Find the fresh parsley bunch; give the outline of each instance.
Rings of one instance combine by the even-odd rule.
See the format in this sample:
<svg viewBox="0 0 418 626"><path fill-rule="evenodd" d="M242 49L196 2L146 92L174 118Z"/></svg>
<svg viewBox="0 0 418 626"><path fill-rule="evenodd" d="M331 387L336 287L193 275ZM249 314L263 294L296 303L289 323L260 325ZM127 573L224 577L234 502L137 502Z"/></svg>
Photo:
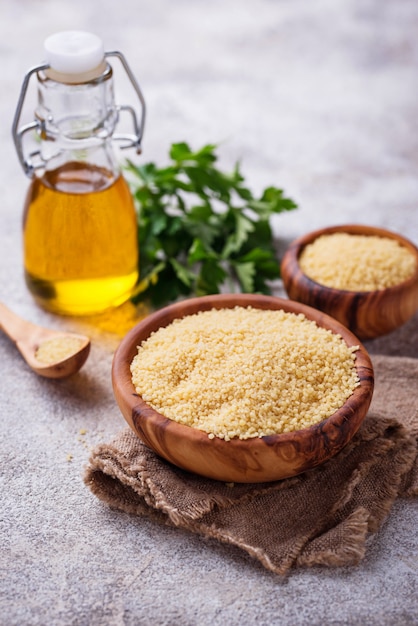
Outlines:
<svg viewBox="0 0 418 626"><path fill-rule="evenodd" d="M132 190L138 206L138 226L140 253L140 284L134 300L148 300L155 308L182 297L218 293L222 290L252 293L271 293L267 282L279 276L280 268L275 253L270 218L272 214L294 209L296 205L291 199L284 197L282 189L268 186L257 199L244 183L238 163L232 173L224 173L216 167L215 145L206 145L194 153L185 142L171 145L170 154L171 162L167 167L159 168L152 162L137 166L128 160L127 170L130 174Z"/></svg>

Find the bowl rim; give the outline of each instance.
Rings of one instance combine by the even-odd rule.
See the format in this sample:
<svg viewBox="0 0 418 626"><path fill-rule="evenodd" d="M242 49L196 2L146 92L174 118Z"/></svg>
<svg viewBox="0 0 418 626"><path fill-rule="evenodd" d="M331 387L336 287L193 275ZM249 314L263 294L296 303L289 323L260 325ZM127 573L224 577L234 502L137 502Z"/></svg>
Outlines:
<svg viewBox="0 0 418 626"><path fill-rule="evenodd" d="M174 436L187 439L192 443L204 448L216 446L222 453L251 445L255 452L269 446L285 445L294 441L295 432L304 445L319 431L322 436L332 438L336 430L350 421L352 425L352 437L359 428L369 408L374 388L374 377L373 366L369 355L362 343L352 332L332 317L314 308L289 299L272 296L253 294L217 294L215 295L192 298L169 305L152 313L130 330L120 343L114 354L111 373L114 394L125 418L133 430L138 434L138 418L147 421L156 429L169 429ZM166 417L147 405L136 391L131 378L130 366L140 341L144 340L156 329L169 323L181 312L180 318L198 311L192 309L198 305L200 310L209 310L213 308L232 308L236 306L250 306L267 309L280 309L297 314L301 313L321 326L339 334L348 346L359 346L354 363L360 383L343 405L330 416L306 428L290 432L246 439L235 438L228 441L215 436L212 440L208 437L208 433L187 425L180 424ZM139 436L149 447L153 447L147 439L147 435L144 429ZM317 465L322 461L319 457Z"/></svg>
<svg viewBox="0 0 418 626"><path fill-rule="evenodd" d="M409 288L418 282L418 248L412 241L400 234L383 228L364 224L348 223L350 224L335 225L317 229L309 232L299 237L292 242L286 251L282 260L282 268L285 262L291 261L296 264L301 276L307 285L311 285L319 288L331 296L356 294L358 298L365 298L372 294L384 292L395 295ZM322 284L313 279L304 273L299 263L299 259L302 252L305 247L314 241L320 236L339 232L370 236L376 236L385 237L399 242L411 252L416 260L416 265L414 273L408 278L394 285L378 290L367 290L361 291L355 290L341 289Z"/></svg>

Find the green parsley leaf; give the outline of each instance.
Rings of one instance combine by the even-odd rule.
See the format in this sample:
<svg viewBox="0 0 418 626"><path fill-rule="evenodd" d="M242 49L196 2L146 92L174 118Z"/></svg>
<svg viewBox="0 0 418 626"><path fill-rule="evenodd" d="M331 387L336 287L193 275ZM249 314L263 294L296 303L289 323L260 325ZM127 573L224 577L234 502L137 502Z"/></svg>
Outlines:
<svg viewBox="0 0 418 626"><path fill-rule="evenodd" d="M218 293L222 290L238 290L250 293L270 293L269 282L280 275L280 266L275 252L270 219L273 214L295 209L296 204L284 195L283 190L270 185L256 198L246 185L238 163L230 174L216 167L216 145L209 144L194 152L185 141L172 144L169 153L171 163L159 169L153 162L137 166L128 160L126 171L137 207L139 245L140 249L140 281L133 300L149 301L152 306L159 307L183 297Z"/></svg>

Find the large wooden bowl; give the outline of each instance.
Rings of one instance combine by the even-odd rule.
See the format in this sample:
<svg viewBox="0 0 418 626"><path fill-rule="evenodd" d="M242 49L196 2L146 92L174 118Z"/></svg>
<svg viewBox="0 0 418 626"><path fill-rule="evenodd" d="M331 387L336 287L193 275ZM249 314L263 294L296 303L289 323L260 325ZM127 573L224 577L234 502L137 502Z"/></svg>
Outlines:
<svg viewBox="0 0 418 626"><path fill-rule="evenodd" d="M298 431L252 439L225 441L219 438L210 439L206 433L166 418L145 403L137 393L131 380L130 364L137 353L137 346L158 328L166 326L174 320L204 310L251 306L257 308L301 313L321 326L341 335L349 346L359 345L358 339L338 322L323 313L295 302L268 296L248 295L241 294L210 296L187 300L161 309L142 321L127 334L120 344L114 356L112 371L112 379L115 398L127 422L142 441L159 455L173 464L188 471L221 481L246 483L272 481L295 475L322 463L337 453L349 442L360 426L367 412L372 397L374 381L372 365L368 354L363 346L357 351L355 364L360 381L360 385L342 407L329 418L311 427Z"/></svg>
<svg viewBox="0 0 418 626"><path fill-rule="evenodd" d="M324 312L338 320L362 340L371 339L391 332L409 320L418 309L418 249L414 244L398 234L383 229L362 225L353 224L329 227L311 232L297 239L289 247L282 258L281 271L282 279L289 298L311 306ZM413 276L407 280L392 287L376 291L346 291L321 285L304 274L299 265L299 258L304 248L320 235L342 232L351 234L386 237L397 241L407 248L417 259L417 267Z"/></svg>

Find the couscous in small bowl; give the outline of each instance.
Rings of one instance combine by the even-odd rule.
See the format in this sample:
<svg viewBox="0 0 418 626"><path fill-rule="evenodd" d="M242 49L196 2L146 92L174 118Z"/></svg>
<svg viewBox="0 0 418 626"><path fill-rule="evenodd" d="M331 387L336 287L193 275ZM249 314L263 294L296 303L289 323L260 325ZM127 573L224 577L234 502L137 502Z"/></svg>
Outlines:
<svg viewBox="0 0 418 626"><path fill-rule="evenodd" d="M410 319L418 309L418 249L412 242L398 234L377 227L355 224L328 227L311 232L293 241L284 254L281 265L281 274L287 295L292 299L322 311L339 321L362 340L372 339L390 333ZM333 286L333 280L342 281L342 272L348 273L347 280L352 281L358 274L358 283L373 274L373 269L391 277L393 283L389 286L374 286L363 288L357 284L352 288ZM346 251L344 240L336 240L335 236L355 240L360 249L367 241L374 242L355 259L348 258L351 253ZM323 244L316 260L316 267L312 269L314 246ZM325 256L323 251L330 237L334 237L333 248L329 247L329 254ZM378 259L381 266L373 268L374 258ZM373 244L377 243L380 247L374 256ZM406 275L402 276L401 268L406 270ZM306 271L306 265L310 261L311 266ZM330 280L326 285L325 275ZM400 280L395 277L398 271ZM314 274L315 269L318 273L321 277ZM387 253L383 248L387 244ZM319 254L324 255L319 260Z"/></svg>
<svg viewBox="0 0 418 626"><path fill-rule="evenodd" d="M243 294L224 294L190 299L158 310L142 321L125 336L114 355L112 370L112 379L115 398L126 421L144 444L173 465L196 474L224 482L257 483L273 481L296 475L319 465L342 450L358 430L369 408L373 391L373 368L369 355L356 336L334 319L312 308L296 302L270 296ZM142 397L133 381L133 362L138 358L139 348L157 336L162 328L165 332L177 322L182 322L203 312L237 310L250 310L265 313L273 311L294 318L300 318L313 325L330 340L340 342L345 350L352 353L353 370L357 381L355 387L341 405L328 416L309 426L294 430L261 436L222 438L167 417ZM295 371L302 392L310 387L310 394L315 393L311 383L303 380L303 366ZM142 376L158 375L161 364L154 367L146 365ZM282 388L281 395L288 393L292 386L291 378ZM186 332L177 337L179 346L186 340ZM231 378L238 381L239 371L234 371ZM323 370L333 370L325 362ZM195 394L205 393L205 383L202 389ZM254 364L257 359L252 348ZM257 404L252 412L257 414ZM271 389L276 386L272 380ZM223 386L221 378L219 386Z"/></svg>

